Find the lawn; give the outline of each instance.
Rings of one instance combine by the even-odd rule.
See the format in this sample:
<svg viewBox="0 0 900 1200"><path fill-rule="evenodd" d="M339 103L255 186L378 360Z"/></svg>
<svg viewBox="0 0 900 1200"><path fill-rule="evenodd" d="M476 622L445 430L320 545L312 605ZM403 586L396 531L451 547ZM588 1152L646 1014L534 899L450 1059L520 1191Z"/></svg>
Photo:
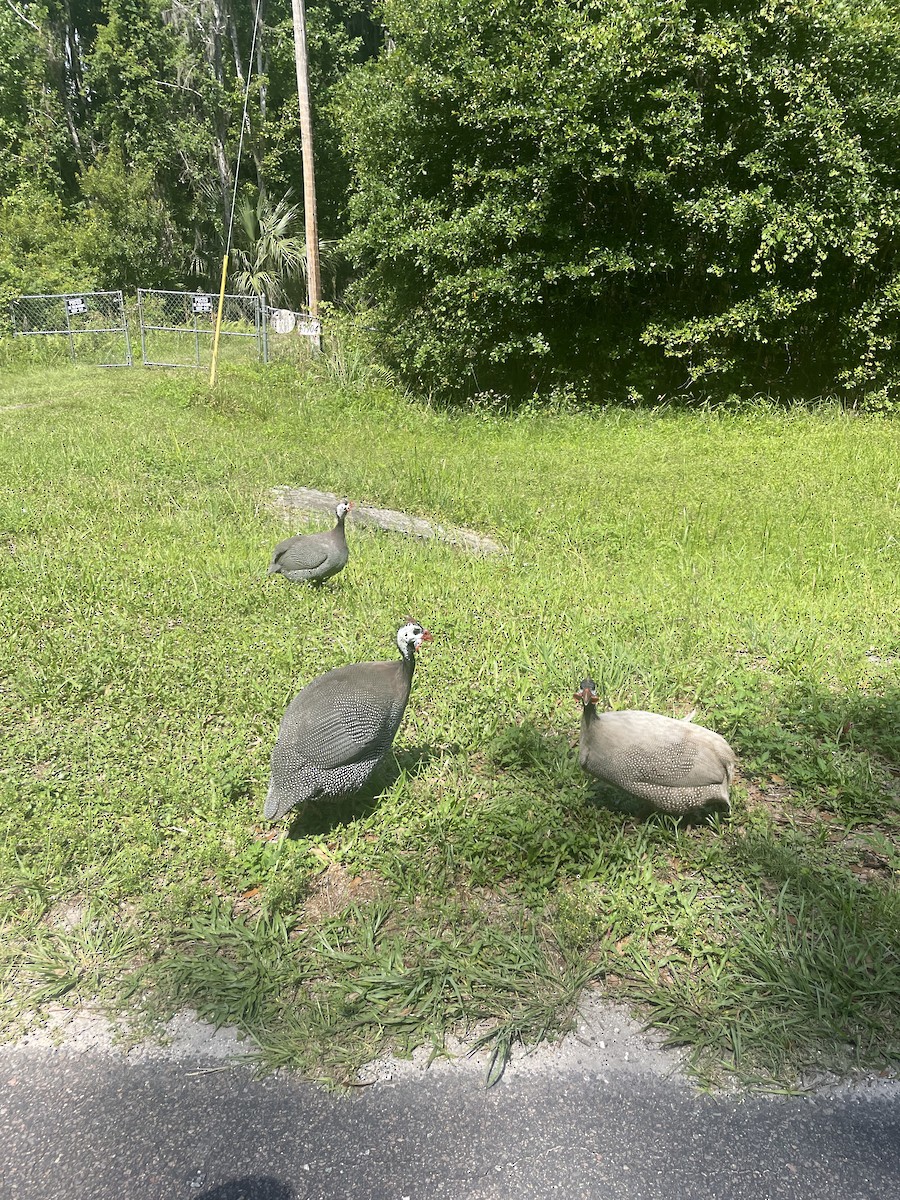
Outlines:
<svg viewBox="0 0 900 1200"><path fill-rule="evenodd" d="M265 1065L292 1064L316 1079L347 1083L366 1059L466 1031L493 1049L493 1076L516 1041L534 1041L563 1029L584 986L599 986L688 1048L697 1078L796 1087L824 1070L891 1069L900 1059L900 534L896 423L835 409L517 415L445 412L399 395L360 362L339 353L312 367L226 368L214 393L197 373L9 366L0 377L0 772L3 1023L9 1037L56 1001L98 1004L153 1020L184 1004L249 1032ZM366 794L298 816L274 842L262 817L270 751L287 701L312 676L342 663L394 656L394 631L408 613L431 629L394 751ZM571 692L591 672L610 705L696 716L731 740L741 763L730 819L679 825L582 776L577 763L578 707ZM318 591L265 576L270 549L286 532L271 508L271 487L301 484L474 529L504 544L506 554L480 558L444 544L352 527L349 568Z"/></svg>

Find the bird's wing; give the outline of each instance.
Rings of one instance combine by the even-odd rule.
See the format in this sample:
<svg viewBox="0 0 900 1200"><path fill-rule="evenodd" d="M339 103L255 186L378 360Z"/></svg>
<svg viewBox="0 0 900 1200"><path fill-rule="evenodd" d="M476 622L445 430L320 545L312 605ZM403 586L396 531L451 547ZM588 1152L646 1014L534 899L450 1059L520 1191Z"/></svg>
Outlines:
<svg viewBox="0 0 900 1200"><path fill-rule="evenodd" d="M726 772L726 760L714 742L701 738L687 737L673 738L659 742L643 755L636 776L638 782L691 788L703 786L724 779Z"/></svg>
<svg viewBox="0 0 900 1200"><path fill-rule="evenodd" d="M390 677L382 672L365 672L360 679L356 664L327 673L312 681L289 705L282 722L278 738L292 741L303 758L322 770L329 770L382 755L388 749L400 723L406 703L406 696L400 695L390 684ZM358 664L371 667L377 664Z"/></svg>
<svg viewBox="0 0 900 1200"><path fill-rule="evenodd" d="M275 546L269 568L286 568L292 570L312 570L324 564L328 558L327 546L312 535L299 535L295 538L287 539Z"/></svg>
<svg viewBox="0 0 900 1200"><path fill-rule="evenodd" d="M601 721L610 721L609 732L622 757L630 759L629 769L633 782L665 786L696 787L724 778L730 755L727 743L717 734L703 727L649 713L622 711L603 715Z"/></svg>

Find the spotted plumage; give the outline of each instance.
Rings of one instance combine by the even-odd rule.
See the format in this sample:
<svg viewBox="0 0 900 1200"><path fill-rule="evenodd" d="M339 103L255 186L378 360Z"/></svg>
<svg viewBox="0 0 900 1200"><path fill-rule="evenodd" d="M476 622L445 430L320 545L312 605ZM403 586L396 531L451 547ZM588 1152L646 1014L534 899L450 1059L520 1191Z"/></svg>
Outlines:
<svg viewBox="0 0 900 1200"><path fill-rule="evenodd" d="M267 574L281 574L291 583L302 582L321 583L335 575L346 566L350 554L345 533L345 517L354 505L344 498L335 508L336 524L332 529L312 534L295 535L278 543L274 548Z"/></svg>
<svg viewBox="0 0 900 1200"><path fill-rule="evenodd" d="M616 786L668 813L681 814L707 804L720 804L730 809L729 790L733 774L734 754L727 742L718 734L687 719L679 720L657 714L636 710L597 712L596 705L599 698L593 680L586 678L575 695L583 704L579 761L585 771Z"/></svg>
<svg viewBox="0 0 900 1200"><path fill-rule="evenodd" d="M334 798L357 791L365 784L390 747L400 725L409 698L415 663L415 651L432 635L416 622L407 622L397 632L399 660L354 664L337 668L312 680L287 706L271 758L270 784L264 810L265 818L277 821L296 805L320 798Z"/></svg>

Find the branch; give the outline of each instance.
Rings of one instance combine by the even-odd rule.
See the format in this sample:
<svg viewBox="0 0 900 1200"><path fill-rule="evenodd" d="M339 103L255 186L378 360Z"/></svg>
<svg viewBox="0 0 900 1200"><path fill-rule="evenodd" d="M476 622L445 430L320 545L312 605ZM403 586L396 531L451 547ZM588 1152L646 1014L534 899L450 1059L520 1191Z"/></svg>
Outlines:
<svg viewBox="0 0 900 1200"><path fill-rule="evenodd" d="M31 20L13 4L12 0L6 0L8 5L17 16L35 31L40 32L40 26L36 24Z"/></svg>
<svg viewBox="0 0 900 1200"><path fill-rule="evenodd" d="M202 99L204 98L201 93L192 88L187 85L181 84L174 84L159 80L152 81L159 86L171 88L174 90L184 90L188 91ZM11 3L11 0L7 0L7 3Z"/></svg>

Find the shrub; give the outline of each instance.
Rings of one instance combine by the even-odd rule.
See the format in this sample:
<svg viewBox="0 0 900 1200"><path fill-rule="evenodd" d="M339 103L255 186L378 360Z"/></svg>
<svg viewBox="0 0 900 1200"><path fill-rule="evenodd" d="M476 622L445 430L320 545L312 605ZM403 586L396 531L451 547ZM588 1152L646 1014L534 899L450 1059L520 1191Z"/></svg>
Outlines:
<svg viewBox="0 0 900 1200"><path fill-rule="evenodd" d="M352 74L340 102L344 136L355 173L351 243L387 356L407 377L452 395L487 393L518 396L562 386L634 399L705 393L840 394L857 402L889 407L895 394L900 303L900 164L894 132L900 119L900 18L886 4L863 0L554 0L528 4L515 0L384 0L390 49Z"/></svg>
<svg viewBox="0 0 900 1200"><path fill-rule="evenodd" d="M0 321L4 326L8 320L8 300L21 294L54 293L93 289L97 284L92 266L86 262L73 236L75 226L66 218L60 201L37 187L23 183L0 201Z"/></svg>

